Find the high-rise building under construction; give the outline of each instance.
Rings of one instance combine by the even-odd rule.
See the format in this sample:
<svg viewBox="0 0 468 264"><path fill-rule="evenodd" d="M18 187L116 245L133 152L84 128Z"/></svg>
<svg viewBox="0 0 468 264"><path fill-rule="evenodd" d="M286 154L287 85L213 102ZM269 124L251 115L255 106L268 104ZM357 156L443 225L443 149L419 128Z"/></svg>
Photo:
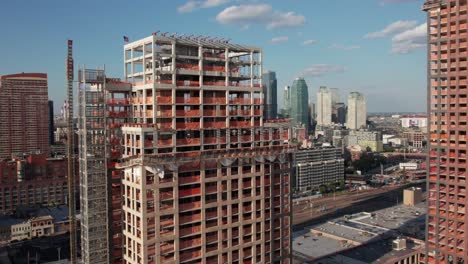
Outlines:
<svg viewBox="0 0 468 264"><path fill-rule="evenodd" d="M428 39L428 92L429 132L430 136L428 165L428 207L426 235L427 248L424 263L468 263L468 245L467 241L468 227L467 208L468 204L467 195L467 135L468 73L467 69L468 47L468 5L466 0L426 0L422 10L427 11Z"/></svg>
<svg viewBox="0 0 468 264"><path fill-rule="evenodd" d="M81 219L81 263L123 263L122 258L123 246L122 235L122 200L121 179L123 173L115 168L117 162L122 156L123 152L121 144L123 141L120 127L129 120L131 112L130 105L130 98L131 84L122 82L118 79L107 78L104 70L98 69L80 69L78 78L79 84L79 105L78 109L79 119L79 147L80 197Z"/></svg>
<svg viewBox="0 0 468 264"><path fill-rule="evenodd" d="M153 34L149 37L126 44L124 48L125 76L132 85L132 122L124 125L122 129L124 140L124 159L120 165L124 172L122 183L123 197L123 225L124 263L291 263L291 210L290 187L290 129L285 120L263 121L262 83L262 51L258 48L233 44L227 41Z"/></svg>

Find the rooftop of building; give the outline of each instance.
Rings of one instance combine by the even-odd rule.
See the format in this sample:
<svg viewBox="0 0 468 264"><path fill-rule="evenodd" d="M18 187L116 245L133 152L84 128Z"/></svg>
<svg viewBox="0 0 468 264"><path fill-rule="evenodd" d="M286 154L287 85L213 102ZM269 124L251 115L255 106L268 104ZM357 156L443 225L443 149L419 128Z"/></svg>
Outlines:
<svg viewBox="0 0 468 264"><path fill-rule="evenodd" d="M333 253L342 251L357 245L362 245L370 243L378 249L378 247L387 248L385 243L381 245L377 242L390 240L402 235L408 236L417 239L424 240L425 230L425 210L424 203L419 203L415 207L411 207L400 204L395 206L369 213L363 212L338 218L327 222L311 226L300 232L293 233L293 243L294 251L304 258L311 260L321 258ZM388 251L382 250L379 254L384 255ZM373 263L365 261L361 260L365 263ZM322 262L325 263L334 263L332 262Z"/></svg>
<svg viewBox="0 0 468 264"><path fill-rule="evenodd" d="M353 248L344 250L341 252L315 260L311 263L322 264L354 263L393 263L393 260L398 260L410 255L414 254L418 251L424 248L422 241L406 239L406 249L397 250L393 249L393 238L387 238L389 239L380 240Z"/></svg>
<svg viewBox="0 0 468 264"><path fill-rule="evenodd" d="M21 72L23 73L12 74L0 76L0 79L4 80L5 79L43 79L47 79L47 74L45 73L27 73Z"/></svg>
<svg viewBox="0 0 468 264"><path fill-rule="evenodd" d="M228 49L234 52L244 52L248 51L261 52L261 48L230 43L231 39L218 38L206 36L200 36L202 35L196 37L192 36L188 36L173 34L166 36L168 32L157 35L159 33L154 33L150 36L140 39L138 39L123 46L125 50L127 50L151 41L166 43L170 43L174 42L190 46L201 46L209 48L221 49Z"/></svg>
<svg viewBox="0 0 468 264"><path fill-rule="evenodd" d="M31 219L41 219L44 217L51 216L54 220L54 222L59 222L68 220L68 207L63 205L61 206L52 207L34 208L19 208L15 215L10 215L0 216L0 226L9 226L21 223L26 222Z"/></svg>

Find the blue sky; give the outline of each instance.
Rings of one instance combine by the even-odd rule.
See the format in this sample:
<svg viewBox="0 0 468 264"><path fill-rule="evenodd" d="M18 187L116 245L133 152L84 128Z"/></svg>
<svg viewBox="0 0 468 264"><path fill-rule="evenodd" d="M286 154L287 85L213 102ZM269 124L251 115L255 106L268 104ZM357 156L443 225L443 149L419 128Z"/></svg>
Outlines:
<svg viewBox="0 0 468 264"><path fill-rule="evenodd" d="M123 77L123 35L129 36L130 41L145 37L158 30L183 34L198 34L218 37L231 38L233 43L263 47L264 69L276 71L279 89L292 83L296 76L306 77L310 95L314 102L319 85L340 88L342 101L350 91L362 91L367 97L369 111L425 111L426 88L425 15L421 10L423 0L281 0L273 1L251 0L124 0L102 1L85 0L75 1L53 0L17 0L4 2L0 11L0 75L22 72L44 72L49 74L49 97L55 101L56 109L61 105L65 97L65 73L66 39L74 39L74 56L76 64L97 67L105 64L108 77Z"/></svg>

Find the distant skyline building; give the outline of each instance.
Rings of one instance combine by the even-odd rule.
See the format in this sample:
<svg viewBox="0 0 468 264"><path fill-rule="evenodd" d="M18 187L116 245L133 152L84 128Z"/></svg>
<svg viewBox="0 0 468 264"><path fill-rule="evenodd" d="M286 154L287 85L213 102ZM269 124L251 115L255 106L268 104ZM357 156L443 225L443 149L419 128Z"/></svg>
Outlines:
<svg viewBox="0 0 468 264"><path fill-rule="evenodd" d="M314 128L316 123L315 118L316 120L316 114L315 105L312 100L312 97L309 101L309 116L310 124L312 131Z"/></svg>
<svg viewBox="0 0 468 264"><path fill-rule="evenodd" d="M289 118L290 116L291 105L290 98L290 86L285 86L283 92L283 107L281 113L283 118Z"/></svg>
<svg viewBox="0 0 468 264"><path fill-rule="evenodd" d="M9 159L16 153L26 153L35 152L48 153L49 147L49 117L48 94L48 87L47 74L43 73L21 73L16 74L0 76L0 160Z"/></svg>
<svg viewBox="0 0 468 264"><path fill-rule="evenodd" d="M49 130L48 128L49 138L49 145L53 145L55 143L54 130L54 108L53 101L49 99L48 104L49 122L48 121Z"/></svg>
<svg viewBox="0 0 468 264"><path fill-rule="evenodd" d="M263 80L264 103L264 118L267 119L273 119L277 118L278 113L277 94L277 84L276 73L273 71L265 71L262 76Z"/></svg>
<svg viewBox="0 0 468 264"><path fill-rule="evenodd" d="M346 113L347 111L345 103L341 102L337 102L339 103L335 103L333 108L334 115L333 113L332 118L334 123L344 125L346 122Z"/></svg>
<svg viewBox="0 0 468 264"><path fill-rule="evenodd" d="M331 90L324 86L321 86L317 94L317 126L328 126L332 124L332 115L333 99L333 95Z"/></svg>
<svg viewBox="0 0 468 264"><path fill-rule="evenodd" d="M340 93L338 88L329 88L329 90L331 93L332 105L336 105L335 104L340 102L341 100L341 98Z"/></svg>
<svg viewBox="0 0 468 264"><path fill-rule="evenodd" d="M426 0L422 9L427 12L427 23L428 27L427 42L427 67L427 107L429 114L428 131L430 139L427 150L428 155L427 186L427 203L426 250L423 262L427 264L440 263L452 263L457 264L468 263L468 235L467 164L467 102L468 86L467 73L467 16L468 4L466 0Z"/></svg>
<svg viewBox="0 0 468 264"><path fill-rule="evenodd" d="M366 101L365 97L362 93L356 92L351 92L348 97L348 101L347 120L346 124L348 129L360 129L366 127L367 113Z"/></svg>
<svg viewBox="0 0 468 264"><path fill-rule="evenodd" d="M290 96L291 116L290 116L293 120L294 124L298 125L299 124L303 124L308 130L310 126L308 100L309 96L308 95L308 88L306 83L303 78L296 78L293 83L291 87Z"/></svg>

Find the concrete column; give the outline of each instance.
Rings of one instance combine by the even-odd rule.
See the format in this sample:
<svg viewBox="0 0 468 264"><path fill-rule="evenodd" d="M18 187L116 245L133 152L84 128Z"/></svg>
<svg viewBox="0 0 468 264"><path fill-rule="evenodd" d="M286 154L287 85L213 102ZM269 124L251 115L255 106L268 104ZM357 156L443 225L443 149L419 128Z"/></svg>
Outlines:
<svg viewBox="0 0 468 264"><path fill-rule="evenodd" d="M224 85L229 86L230 86L230 75L229 58L229 50L230 49L226 48L225 53L225 72L226 76L225 80L226 84Z"/></svg>
<svg viewBox="0 0 468 264"><path fill-rule="evenodd" d="M172 84L175 85L176 85L176 74L177 70L176 63L176 45L175 41L172 41L172 55L171 53L172 61Z"/></svg>
<svg viewBox="0 0 468 264"><path fill-rule="evenodd" d="M204 47L200 46L198 48L199 55L198 53L199 61L199 85L202 86L203 84L203 48ZM200 91L201 93L203 92L201 91ZM202 96L202 95L203 94L199 95ZM203 101L200 102L203 103Z"/></svg>
<svg viewBox="0 0 468 264"><path fill-rule="evenodd" d="M251 87L253 87L254 75L254 58L253 54L254 54L252 50L250 53L250 83Z"/></svg>

